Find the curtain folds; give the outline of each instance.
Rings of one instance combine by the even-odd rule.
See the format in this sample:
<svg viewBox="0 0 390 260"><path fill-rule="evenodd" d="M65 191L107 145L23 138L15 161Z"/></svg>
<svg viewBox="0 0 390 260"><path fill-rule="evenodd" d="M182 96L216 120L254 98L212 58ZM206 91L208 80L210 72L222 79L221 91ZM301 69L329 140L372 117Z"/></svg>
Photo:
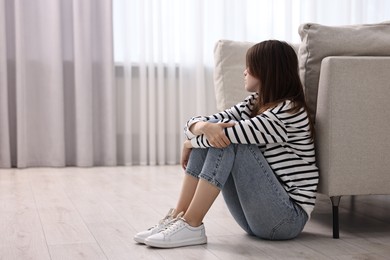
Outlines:
<svg viewBox="0 0 390 260"><path fill-rule="evenodd" d="M169 164L179 162L183 124L190 116L216 113L213 83L213 49L216 42L221 39L256 42L272 38L299 43L298 27L302 22L317 22L330 25L371 22L386 15L379 6L388 7L387 1L379 0L369 1L355 0L341 1L335 0L324 1L318 0L282 0L278 1L260 0L215 0L211 1L201 0L114 0L114 35L116 70L116 84L118 92L118 118L117 127L119 140L118 145L118 159L121 164Z"/></svg>
<svg viewBox="0 0 390 260"><path fill-rule="evenodd" d="M297 31L300 23L315 22L329 25L380 22L389 19L387 11L390 7L390 0L328 0L280 0L276 1L262 0L19 0L0 0L0 168L46 166L56 167L69 166L158 165L179 163L183 136L183 125L191 116L210 114L216 112L213 82L213 48L218 39L256 42L273 38L295 43L300 41Z"/></svg>
<svg viewBox="0 0 390 260"><path fill-rule="evenodd" d="M26 1L20 0L0 0L0 33L1 37L0 58L0 97L1 101L0 108L1 121L0 136L0 167L62 166L71 165L83 166L104 165L116 165L115 97L112 36L112 6L110 0L85 0L81 1L45 0Z"/></svg>
<svg viewBox="0 0 390 260"><path fill-rule="evenodd" d="M139 164L144 165L167 164L177 164L180 157L184 123L194 114L202 114L215 112L211 66L205 66L203 43L204 38L203 33L204 25L198 15L202 13L203 7L202 1L131 1L122 0L113 2L117 8L114 12L117 25L124 29L117 32L121 39L119 44L123 45L123 61L117 64L117 81L119 117L124 120L119 120L117 125L120 141L118 146L120 163L126 165ZM211 61L213 43L207 55ZM183 32L182 37L178 36L177 32Z"/></svg>
<svg viewBox="0 0 390 260"><path fill-rule="evenodd" d="M10 137L8 117L9 112L8 109L8 94L7 81L8 83L7 74L7 66L6 53L6 39L5 16L1 14L5 14L5 5L4 0L0 0L0 63L0 167L4 167L9 168L11 165L11 160Z"/></svg>

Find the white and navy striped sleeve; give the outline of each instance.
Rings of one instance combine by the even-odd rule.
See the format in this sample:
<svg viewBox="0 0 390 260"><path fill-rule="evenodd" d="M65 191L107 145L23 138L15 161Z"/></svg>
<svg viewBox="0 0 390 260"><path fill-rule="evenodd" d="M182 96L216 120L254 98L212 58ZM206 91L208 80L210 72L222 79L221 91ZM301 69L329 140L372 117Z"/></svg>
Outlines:
<svg viewBox="0 0 390 260"><path fill-rule="evenodd" d="M275 143L281 143L286 142L287 138L287 131L282 121L278 119L274 112L280 110L286 103L281 103L276 107L272 109L268 110L261 114L255 117L251 118L248 116L249 119L245 119L237 121L235 125L224 129L226 135L232 143L245 144L256 144L261 145ZM201 148L210 147L210 145L204 135L201 135L191 140L192 146Z"/></svg>
<svg viewBox="0 0 390 260"><path fill-rule="evenodd" d="M285 128L282 122L274 115L270 112L267 112L252 118L245 120L238 121L233 127L225 128L225 133L232 143L247 144L262 144L279 143L287 141L287 133Z"/></svg>
<svg viewBox="0 0 390 260"><path fill-rule="evenodd" d="M194 139L196 136L189 130L191 126L195 123L199 122L203 122L212 120L216 122L220 122L239 121L244 117L249 118L251 109L254 103L255 99L257 95L255 94L251 94L242 102L241 102L227 110L208 116L202 116L192 117L185 125L184 130L185 136L189 139Z"/></svg>

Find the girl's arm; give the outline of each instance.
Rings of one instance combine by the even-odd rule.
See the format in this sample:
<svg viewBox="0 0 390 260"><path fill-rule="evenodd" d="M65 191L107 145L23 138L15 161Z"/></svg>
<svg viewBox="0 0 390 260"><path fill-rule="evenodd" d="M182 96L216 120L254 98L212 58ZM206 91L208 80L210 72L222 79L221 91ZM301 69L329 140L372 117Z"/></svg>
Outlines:
<svg viewBox="0 0 390 260"><path fill-rule="evenodd" d="M236 122L233 126L224 128L223 131L226 137L231 143L246 144L258 144L279 143L287 141L287 133L285 129L281 126L280 122L270 120L261 116L258 116L248 120L243 120ZM205 148L213 146L210 142L206 135L200 135L190 140L193 147Z"/></svg>
<svg viewBox="0 0 390 260"><path fill-rule="evenodd" d="M230 140L227 137L224 131L226 128L234 126L236 124L233 122L221 123L201 122L197 122L190 127L190 131L197 136L203 136L207 139L210 146L218 148L222 148L227 146L230 144Z"/></svg>
<svg viewBox="0 0 390 260"><path fill-rule="evenodd" d="M278 106L275 108L267 111L262 114L252 118L236 122L236 124L230 127L224 128L224 133L231 143L248 144L258 144L279 143L286 142L288 137L286 127L284 123L275 115L284 107ZM203 148L212 146L209 141L205 135L201 135L191 140L192 147L199 147Z"/></svg>
<svg viewBox="0 0 390 260"><path fill-rule="evenodd" d="M248 96L244 101L222 112L220 112L210 116L200 116L191 118L186 124L184 128L185 136L186 134L187 139L192 139L199 135L204 134L202 130L205 126L207 121L214 122L220 122L237 121L241 120L243 115L246 115L249 119L251 111L250 110L258 94L253 94Z"/></svg>

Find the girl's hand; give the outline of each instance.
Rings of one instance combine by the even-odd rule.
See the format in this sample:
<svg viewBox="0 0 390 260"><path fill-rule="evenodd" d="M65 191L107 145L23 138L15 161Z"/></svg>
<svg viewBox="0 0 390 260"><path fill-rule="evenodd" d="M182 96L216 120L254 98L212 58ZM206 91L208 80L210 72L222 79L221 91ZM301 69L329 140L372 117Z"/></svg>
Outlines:
<svg viewBox="0 0 390 260"><path fill-rule="evenodd" d="M231 127L235 125L235 123L234 122L230 122L228 123L207 123L202 125L202 129L201 130L211 145L212 147L221 148L228 147L226 146L230 145L230 141L227 137L224 132L224 128Z"/></svg>
<svg viewBox="0 0 390 260"><path fill-rule="evenodd" d="M184 170L186 170L189 159L190 154L192 150L192 146L190 141L188 140L186 140L183 144L181 159L181 165Z"/></svg>

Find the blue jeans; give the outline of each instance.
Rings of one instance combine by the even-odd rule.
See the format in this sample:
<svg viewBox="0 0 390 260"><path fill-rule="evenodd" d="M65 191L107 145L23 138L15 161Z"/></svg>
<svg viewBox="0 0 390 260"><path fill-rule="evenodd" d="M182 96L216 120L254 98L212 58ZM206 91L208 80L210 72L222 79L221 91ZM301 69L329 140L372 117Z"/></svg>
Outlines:
<svg viewBox="0 0 390 260"><path fill-rule="evenodd" d="M259 148L255 145L232 144L227 147L222 149L215 148L199 149L192 149L187 168L187 173L197 178L201 178L214 185L221 190L225 201L229 210L236 221L247 233L264 239L275 240L280 240L291 239L299 235L307 221L308 217L306 213L300 206L293 202L278 180Z"/></svg>

